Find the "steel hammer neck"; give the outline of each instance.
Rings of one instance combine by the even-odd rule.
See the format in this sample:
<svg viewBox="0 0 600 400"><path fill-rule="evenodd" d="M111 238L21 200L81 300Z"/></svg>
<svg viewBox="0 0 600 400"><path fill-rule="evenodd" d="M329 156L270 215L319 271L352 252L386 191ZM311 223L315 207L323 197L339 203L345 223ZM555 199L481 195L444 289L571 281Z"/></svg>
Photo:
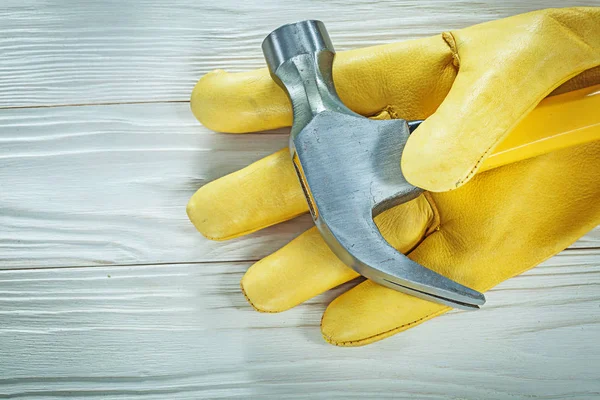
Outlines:
<svg viewBox="0 0 600 400"><path fill-rule="evenodd" d="M306 126L316 114L326 111L331 111L354 115L352 111L347 108L338 97L333 81L332 68L335 52L328 34L322 22L310 20L282 26L275 30L263 41L262 48L272 77L286 92L292 104L294 121L291 133L292 138Z"/></svg>

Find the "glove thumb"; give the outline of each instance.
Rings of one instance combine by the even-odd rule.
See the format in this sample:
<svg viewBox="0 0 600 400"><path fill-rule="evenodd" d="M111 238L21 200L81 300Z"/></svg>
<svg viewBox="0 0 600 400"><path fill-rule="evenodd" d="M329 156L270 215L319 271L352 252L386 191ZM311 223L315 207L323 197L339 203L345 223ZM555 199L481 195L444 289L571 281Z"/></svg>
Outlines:
<svg viewBox="0 0 600 400"><path fill-rule="evenodd" d="M475 174L486 157L537 104L557 87L571 78L600 64L600 8L555 9L537 11L479 25L442 35L453 52L454 63L459 71L450 91L435 113L424 122L409 138L402 157L402 170L407 180L414 185L430 191L439 192L454 189L464 184Z"/></svg>

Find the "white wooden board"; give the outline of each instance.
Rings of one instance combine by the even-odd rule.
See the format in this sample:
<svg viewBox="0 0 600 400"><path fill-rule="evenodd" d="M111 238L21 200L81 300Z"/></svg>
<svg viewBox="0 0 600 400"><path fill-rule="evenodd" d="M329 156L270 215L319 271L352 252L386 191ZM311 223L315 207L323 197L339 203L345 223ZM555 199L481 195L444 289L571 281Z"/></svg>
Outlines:
<svg viewBox="0 0 600 400"><path fill-rule="evenodd" d="M264 62L260 48L264 35L282 24L310 18L320 19L326 22L338 50L346 49L432 35L437 33L540 8L600 4L597 0L562 0L453 1L449 0L413 1L404 0L384 1L318 1L277 0L255 1L225 0L218 1L196 0L167 1L161 0L127 1L118 0L88 1L3 0L0 4L0 107L39 105L161 101L170 100L187 101L194 84L201 75L215 68L224 68L233 71L262 67Z"/></svg>
<svg viewBox="0 0 600 400"><path fill-rule="evenodd" d="M377 344L353 349L335 348L322 341L318 324L325 306L350 283L283 314L259 314L250 309L237 286L244 270L254 261L275 250L311 225L307 216L231 242L209 242L197 234L185 216L185 203L199 186L285 146L286 131L239 136L215 134L196 123L186 102L196 80L211 69L246 70L264 65L259 45L266 32L284 23L307 18L324 19L339 50L419 37L539 8L575 5L600 5L598 1L365 1L189 1L87 1L5 0L0 3L0 399L108 398L113 399L283 398L556 399L594 399L600 397L600 228L596 229L560 255L489 292L487 306L479 312L454 312Z"/></svg>
<svg viewBox="0 0 600 400"><path fill-rule="evenodd" d="M55 266L80 266L102 264L125 264L230 260L255 260L277 249L313 224L309 217L226 243L205 240L188 221L184 208L192 194L206 182L238 169L287 145L287 134L227 135L213 133L199 125L191 114L188 104L178 103L145 104L0 110L0 221L0 268Z"/></svg>
<svg viewBox="0 0 600 400"><path fill-rule="evenodd" d="M100 397L113 399L282 398L365 398L426 399L454 398L485 399L530 398L542 399L597 398L600 394L599 307L600 263L589 257L590 250L569 250L520 277L510 280L488 294L488 305L478 312L454 312L376 344L360 348L335 348L320 338L319 320L327 302L341 290L334 291L283 314L262 314L251 311L237 285L248 264L216 263L123 267L69 268L40 270L0 271L0 398Z"/></svg>
<svg viewBox="0 0 600 400"><path fill-rule="evenodd" d="M233 241L215 242L204 239L188 221L184 208L192 194L203 184L242 167L285 146L287 142L286 132L245 135L216 134L197 124L186 103L161 103L72 107L0 109L0 269L115 264L138 264L187 262L256 260L279 248L313 224L308 216ZM576 244L585 247L600 247L600 228Z"/></svg>

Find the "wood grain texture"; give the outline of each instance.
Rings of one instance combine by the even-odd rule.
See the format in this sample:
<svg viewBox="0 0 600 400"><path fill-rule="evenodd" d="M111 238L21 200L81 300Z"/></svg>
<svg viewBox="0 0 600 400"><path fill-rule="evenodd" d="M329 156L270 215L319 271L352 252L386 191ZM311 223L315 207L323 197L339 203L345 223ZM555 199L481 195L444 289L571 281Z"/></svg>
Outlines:
<svg viewBox="0 0 600 400"><path fill-rule="evenodd" d="M363 348L335 348L322 341L318 324L326 304L354 283L338 288L283 314L260 314L251 310L239 290L239 280L251 262L280 247L312 224L307 216L230 242L210 242L201 237L187 220L184 207L192 193L204 183L242 167L286 145L285 131L239 136L212 133L195 122L187 103L193 83L203 74L216 68L240 71L264 66L259 44L266 33L281 24L311 17L325 20L339 50L415 38L539 8L600 4L596 1L384 1L189 1L86 1L5 0L0 3L0 139L0 399L104 398L109 399L289 398L550 399L596 399L600 397L600 294L600 228L594 230L561 254L490 291L486 307L475 313L456 311L386 340Z"/></svg>
<svg viewBox="0 0 600 400"><path fill-rule="evenodd" d="M319 318L327 303L349 284L283 314L261 314L253 311L239 292L238 283L248 264L216 263L177 265L48 269L42 270L0 271L0 398L102 397L111 399L286 398L361 398L430 399L453 398L486 399L526 398L547 399L592 399L600 396L600 347L596 344L600 333L600 263L590 258L590 250L574 250L561 254L528 273L506 282L488 293L488 305L478 312L453 312L377 344L353 349L331 347L320 338Z"/></svg>
<svg viewBox="0 0 600 400"><path fill-rule="evenodd" d="M305 1L287 0L249 1L225 0L215 2L192 0L169 2L161 0L132 1L108 0L97 2L73 0L52 1L34 0L3 0L0 9L0 55L0 107L40 105L188 100L192 87L200 76L216 68L238 71L265 66L259 45L266 34L281 24L309 18L323 19L326 23L338 50L360 47L426 36L540 8L600 4L597 0L590 1L560 0L529 1L515 0L454 1L446 0L415 1L399 0L373 2L366 0Z"/></svg>
<svg viewBox="0 0 600 400"><path fill-rule="evenodd" d="M0 269L113 264L135 264L256 260L279 248L313 224L308 216L233 241L217 242L204 239L189 222L184 209L192 194L203 184L242 167L285 146L288 142L286 132L242 135L219 134L208 131L196 122L186 103L120 105L0 110L0 230ZM575 245L579 247L600 247L600 229L596 229Z"/></svg>
<svg viewBox="0 0 600 400"><path fill-rule="evenodd" d="M212 133L200 126L184 103L151 104L0 110L0 191L0 268L177 262L255 260L277 249L313 224L308 217L240 239L226 242L215 242L204 239L186 218L185 207L192 194L204 183L234 171L287 145L287 135L278 134L230 135Z"/></svg>

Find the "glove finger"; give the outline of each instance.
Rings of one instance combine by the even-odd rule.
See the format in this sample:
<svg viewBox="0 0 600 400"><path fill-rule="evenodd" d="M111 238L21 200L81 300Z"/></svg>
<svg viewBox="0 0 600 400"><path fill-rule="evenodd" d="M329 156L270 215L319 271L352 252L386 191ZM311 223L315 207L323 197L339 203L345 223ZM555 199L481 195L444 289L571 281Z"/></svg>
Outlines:
<svg viewBox="0 0 600 400"><path fill-rule="evenodd" d="M241 282L242 289L250 304L257 310L263 312L278 312L286 310L332 288L357 277L357 273L339 260L328 247L315 227L310 229L279 250L250 267ZM374 219L384 237L392 246L402 252L409 251L437 226L437 215L425 195L419 198L386 211Z"/></svg>
<svg viewBox="0 0 600 400"><path fill-rule="evenodd" d="M203 186L192 196L187 206L188 217L201 234L212 240L225 240L253 232L263 228L295 217L308 211L307 203L295 173L288 150L285 148L246 167Z"/></svg>
<svg viewBox="0 0 600 400"><path fill-rule="evenodd" d="M444 38L453 51L459 72L450 92L436 112L422 124L408 140L402 158L402 169L407 179L414 185L436 192L454 189L468 181L476 172L485 158L519 122L546 96L562 83L584 71L600 64L599 8L545 10L521 15L472 27L449 34L444 34ZM489 43L499 43L495 47Z"/></svg>
<svg viewBox="0 0 600 400"><path fill-rule="evenodd" d="M399 116L408 119L422 119L432 114L448 92L456 75L456 70L453 65L451 51L439 35L433 37L359 49L337 53L334 63L333 72L336 89L343 102L354 111L365 116L374 116L383 113L393 117ZM290 126L292 122L291 106L283 90L272 80L267 69L239 73L230 73L220 70L214 71L202 77L195 86L191 96L191 109L198 120L208 128L216 131L233 133L252 132Z"/></svg>

